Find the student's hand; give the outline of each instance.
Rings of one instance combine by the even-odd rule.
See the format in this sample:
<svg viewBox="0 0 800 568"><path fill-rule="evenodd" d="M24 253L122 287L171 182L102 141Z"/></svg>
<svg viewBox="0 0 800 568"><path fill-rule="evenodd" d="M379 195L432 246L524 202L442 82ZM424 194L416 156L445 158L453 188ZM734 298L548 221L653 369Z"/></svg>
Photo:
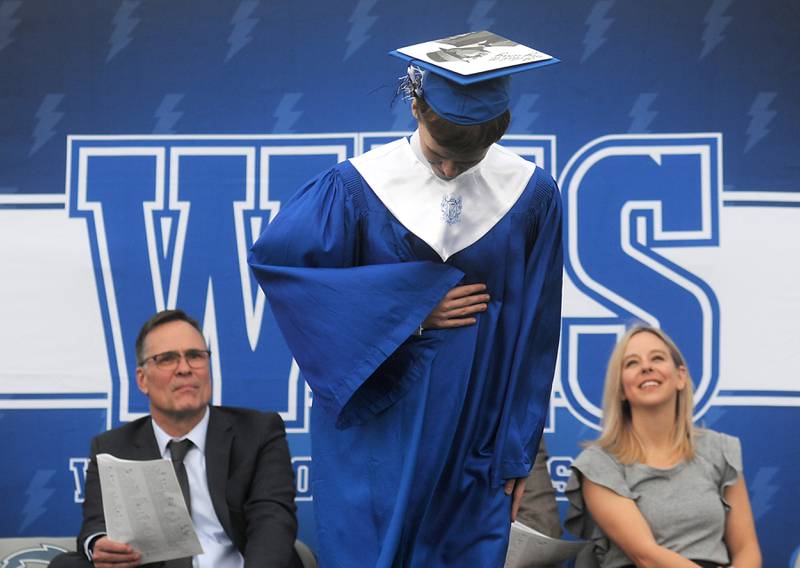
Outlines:
<svg viewBox="0 0 800 568"><path fill-rule="evenodd" d="M141 555L131 545L111 540L107 536L103 536L95 541L92 555L93 559L93 563L96 568L133 568L140 565Z"/></svg>
<svg viewBox="0 0 800 568"><path fill-rule="evenodd" d="M446 295L422 323L424 328L446 329L471 325L475 324L477 320L475 315L487 309L490 296L485 293L486 289L485 283L457 286L448 291Z"/></svg>
<svg viewBox="0 0 800 568"><path fill-rule="evenodd" d="M506 495L512 495L511 522L515 521L523 496L527 478L508 479L505 484L504 489Z"/></svg>

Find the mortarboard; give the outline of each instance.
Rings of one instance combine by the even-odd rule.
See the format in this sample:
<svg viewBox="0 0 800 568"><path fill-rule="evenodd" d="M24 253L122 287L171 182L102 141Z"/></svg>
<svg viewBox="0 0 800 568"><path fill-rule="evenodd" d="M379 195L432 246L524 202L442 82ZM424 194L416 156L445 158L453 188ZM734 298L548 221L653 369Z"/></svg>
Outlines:
<svg viewBox="0 0 800 568"><path fill-rule="evenodd" d="M417 96L421 96L438 115L451 122L464 125L484 123L499 116L508 108L510 93L510 76L517 73L560 62L556 58L488 31L479 31L449 37L400 48L389 53L410 63L406 84Z"/></svg>

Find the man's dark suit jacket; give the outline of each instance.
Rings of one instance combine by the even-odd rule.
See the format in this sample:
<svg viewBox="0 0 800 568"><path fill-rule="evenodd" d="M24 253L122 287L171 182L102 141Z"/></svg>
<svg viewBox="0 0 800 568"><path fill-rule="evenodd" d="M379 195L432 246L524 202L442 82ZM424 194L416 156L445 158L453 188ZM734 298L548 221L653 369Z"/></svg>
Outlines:
<svg viewBox="0 0 800 568"><path fill-rule="evenodd" d="M206 471L211 499L218 518L226 533L244 557L246 567L282 568L300 565L294 549L297 528L293 471L282 419L278 414L230 407L211 407L206 442ZM96 457L99 453L108 453L123 459L145 460L161 458L149 415L102 434L92 439L90 460L85 483L84 519L77 543L77 551L84 551L84 541L93 534L106 531Z"/></svg>

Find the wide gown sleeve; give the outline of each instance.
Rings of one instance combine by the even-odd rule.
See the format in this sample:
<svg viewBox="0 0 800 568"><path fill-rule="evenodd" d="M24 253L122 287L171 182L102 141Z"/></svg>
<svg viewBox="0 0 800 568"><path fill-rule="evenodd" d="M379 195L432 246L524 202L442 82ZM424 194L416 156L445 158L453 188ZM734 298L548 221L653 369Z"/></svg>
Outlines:
<svg viewBox="0 0 800 568"><path fill-rule="evenodd" d="M508 479L526 477L531 469L547 415L560 335L563 262L562 239L562 213L560 193L553 179L540 169L536 180L532 230L532 242L525 269L523 297L523 311L514 352L514 356L501 426L498 432L506 435L497 439L497 459L501 460L495 467L495 484Z"/></svg>
<svg viewBox="0 0 800 568"><path fill-rule="evenodd" d="M269 302L280 329L315 396L315 403L337 416L337 426L342 428L363 421L387 408L408 388L407 373L398 372L398 366L387 360L404 344L450 288L463 277L463 273L452 267L431 262L414 262L360 266L359 254L362 244L362 217L369 213L357 205L364 202L354 168L345 179L339 166L313 179L284 205L251 249L249 263ZM375 372L382 366L388 372Z"/></svg>

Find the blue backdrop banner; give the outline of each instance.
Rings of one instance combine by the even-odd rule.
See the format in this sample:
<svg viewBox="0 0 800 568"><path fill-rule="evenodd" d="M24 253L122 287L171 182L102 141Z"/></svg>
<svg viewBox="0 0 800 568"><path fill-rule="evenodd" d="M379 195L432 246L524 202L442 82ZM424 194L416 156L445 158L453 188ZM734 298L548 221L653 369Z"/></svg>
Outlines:
<svg viewBox="0 0 800 568"><path fill-rule="evenodd" d="M634 319L663 326L684 350L695 382L697 422L742 438L745 470L766 567L796 567L800 541L800 444L796 441L800 423L800 142L800 11L797 2L721 0L663 2L460 0L438 2L241 0L232 2L201 0L0 0L0 457L0 537L75 535L79 528L90 437L147 412L147 401L135 386L133 342L140 326L156 310L178 306L199 317L212 351L213 402L280 411L286 421L296 474L301 538L315 546L308 389L245 262L248 247L298 187L322 169L411 132L416 127L407 103L393 97L404 63L386 54L396 47L482 28L536 47L563 61L514 79L511 101L512 123L502 143L550 172L559 182L565 206L565 295L560 355L546 435L551 455L549 470L560 497L581 442L598 436L604 368L613 342Z"/></svg>

